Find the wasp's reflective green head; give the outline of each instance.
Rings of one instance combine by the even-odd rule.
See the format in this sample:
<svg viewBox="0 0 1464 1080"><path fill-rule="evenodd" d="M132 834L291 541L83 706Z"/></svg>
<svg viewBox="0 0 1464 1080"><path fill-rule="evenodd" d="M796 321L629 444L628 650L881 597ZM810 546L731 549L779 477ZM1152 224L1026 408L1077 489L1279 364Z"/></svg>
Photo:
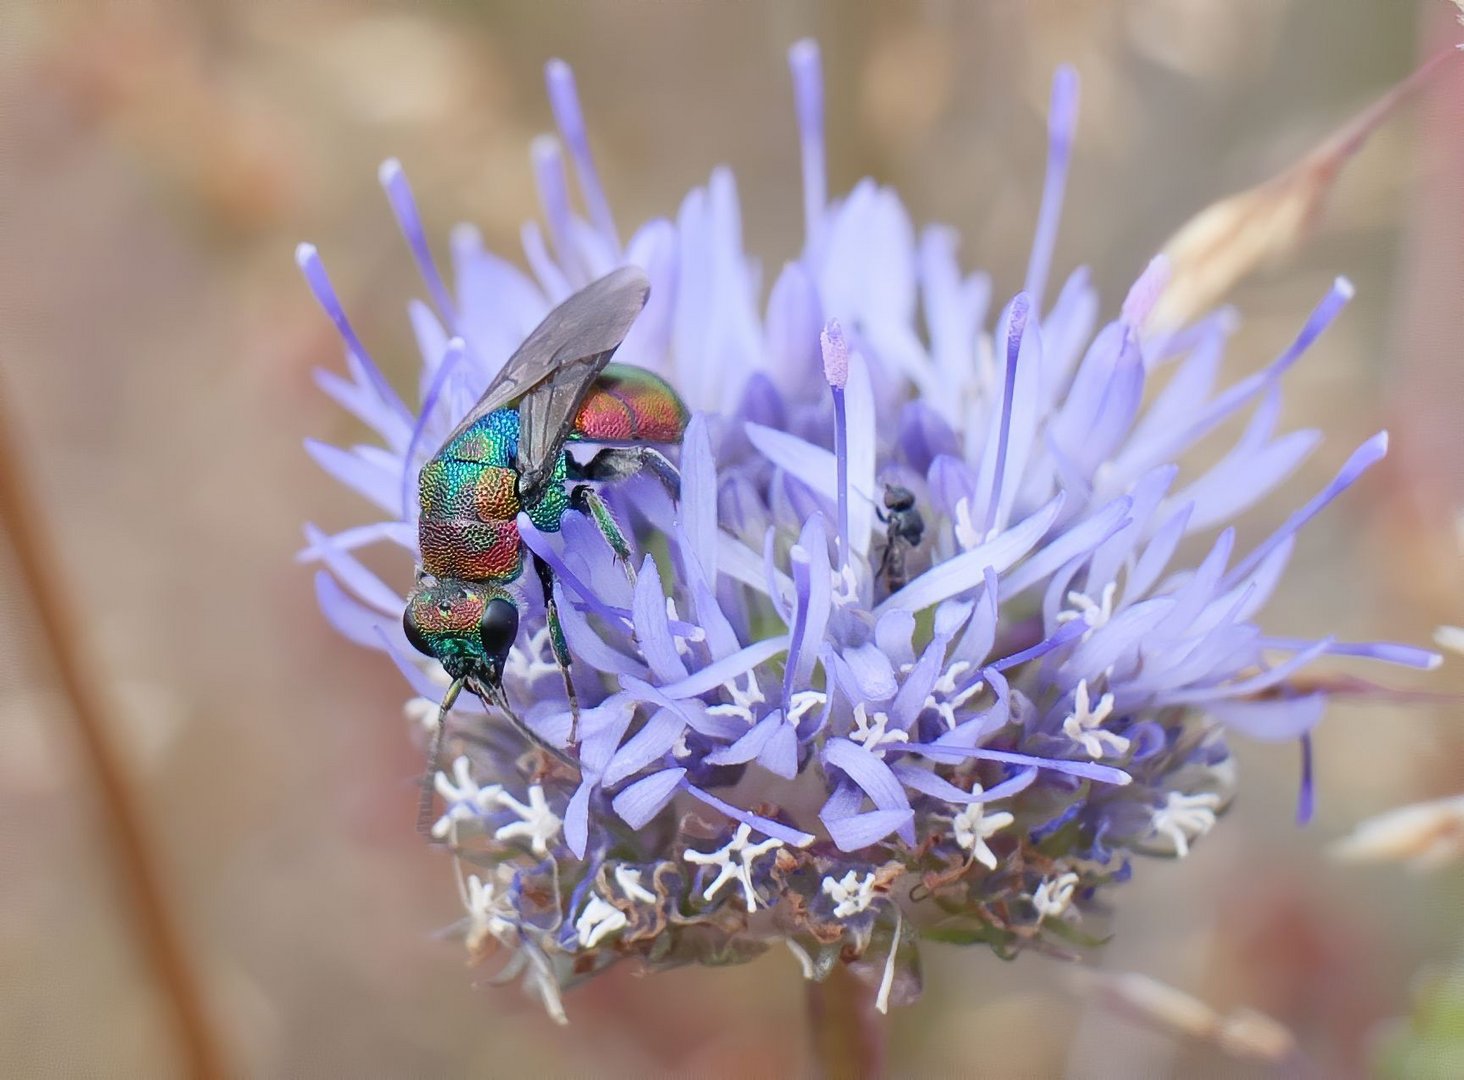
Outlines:
<svg viewBox="0 0 1464 1080"><path fill-rule="evenodd" d="M421 653L439 660L452 679L477 678L493 686L500 686L505 662L517 636L519 612L512 598L500 588L452 579L428 580L422 583L409 598L403 617L403 628L409 642Z"/></svg>

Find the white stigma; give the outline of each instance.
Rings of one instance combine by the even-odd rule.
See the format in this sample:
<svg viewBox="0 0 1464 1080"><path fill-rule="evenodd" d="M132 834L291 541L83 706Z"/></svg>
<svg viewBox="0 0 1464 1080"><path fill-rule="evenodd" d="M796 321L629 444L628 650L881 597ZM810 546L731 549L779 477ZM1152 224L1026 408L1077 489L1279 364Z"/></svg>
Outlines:
<svg viewBox="0 0 1464 1080"><path fill-rule="evenodd" d="M731 703L714 705L707 708L708 714L734 716L741 718L751 727L758 721L752 707L765 703L765 698L757 681L755 671L750 668L745 674L746 686L738 686L736 677L721 685L732 699Z"/></svg>
<svg viewBox="0 0 1464 1080"><path fill-rule="evenodd" d="M656 899L655 895L640 884L642 872L622 864L615 866L614 875L617 884L628 899L649 903L654 903Z"/></svg>
<svg viewBox="0 0 1464 1080"><path fill-rule="evenodd" d="M456 823L466 820L475 820L494 808L503 787L495 783L481 788L471 776L469 759L465 756L458 756L453 763L453 775L451 779L441 770L434 775L434 787L446 804L446 812L432 825L431 834L435 839L443 839L451 833Z"/></svg>
<svg viewBox="0 0 1464 1080"><path fill-rule="evenodd" d="M983 803L970 803L953 820L953 829L956 842L964 849L970 852L975 860L994 871L998 860L985 841L996 832L1012 824L1015 819L1013 814L1004 811L988 815ZM975 796L983 793L983 786L976 782L970 791Z"/></svg>
<svg viewBox="0 0 1464 1080"><path fill-rule="evenodd" d="M1187 857L1191 841L1208 833L1216 822L1216 811L1222 803L1220 796L1214 793L1186 794L1172 790L1167 793L1165 805L1155 810L1150 819L1154 834L1166 837L1171 843L1178 858Z"/></svg>
<svg viewBox="0 0 1464 1080"><path fill-rule="evenodd" d="M962 689L958 689L956 681L972 667L969 661L959 660L951 664L934 683L931 693L925 699L924 708L933 709L940 715L948 730L957 727L956 711L984 689L985 683L979 680Z"/></svg>
<svg viewBox="0 0 1464 1080"><path fill-rule="evenodd" d="M815 708L823 706L827 701L827 695L819 691L807 690L794 693L791 697L785 719L790 725L797 726L808 712Z"/></svg>
<svg viewBox="0 0 1464 1080"><path fill-rule="evenodd" d="M582 913L575 922L575 927L579 944L583 948L593 948L606 936L625 927L629 921L625 913L598 895L592 894Z"/></svg>
<svg viewBox="0 0 1464 1080"><path fill-rule="evenodd" d="M1129 739L1106 730L1101 726L1113 711L1114 697L1111 693L1105 693L1095 707L1091 704L1086 680L1081 680L1075 692L1074 701L1074 711L1064 720L1063 731L1068 737L1081 745L1092 759L1100 759L1110 752L1121 755L1127 751L1131 745Z"/></svg>
<svg viewBox="0 0 1464 1080"><path fill-rule="evenodd" d="M505 864L497 868L498 882L481 880L476 874L467 878L465 904L469 919L467 945L470 951L476 953L490 936L506 942L515 925L512 918L513 909L508 887L513 875L512 869Z"/></svg>
<svg viewBox="0 0 1464 1080"><path fill-rule="evenodd" d="M854 708L855 729L848 735L851 740L862 745L876 756L882 759L885 751L878 748L883 745L909 741L909 734L904 731L887 731L889 716L883 712L875 712L872 717L868 714L864 702L858 702Z"/></svg>
<svg viewBox="0 0 1464 1080"><path fill-rule="evenodd" d="M516 813L521 820L501 827L495 834L495 839L502 841L523 837L529 839L531 848L535 855L542 857L548 854L549 844L560 832L562 821L549 807L542 786L535 784L528 789L529 804L525 805L506 792L501 791L496 795L499 805Z"/></svg>
<svg viewBox="0 0 1464 1080"><path fill-rule="evenodd" d="M1049 917L1057 917L1067 911L1070 906L1079 878L1076 872L1066 872L1052 880L1044 879L1033 893L1032 902L1038 913L1038 923Z"/></svg>
<svg viewBox="0 0 1464 1080"><path fill-rule="evenodd" d="M856 870L849 870L842 879L837 880L830 875L822 880L822 891L835 901L834 915L839 918L847 918L867 910L872 904L876 896L874 889L876 875L872 871L861 879Z"/></svg>
<svg viewBox="0 0 1464 1080"><path fill-rule="evenodd" d="M509 653L507 662L506 681L520 681L528 684L545 675L559 675L559 665L553 653L549 628L546 624L534 632L522 647L515 645Z"/></svg>
<svg viewBox="0 0 1464 1080"><path fill-rule="evenodd" d="M1095 601L1086 593L1079 591L1068 591L1066 598L1070 608L1057 614L1057 623L1062 624L1081 618L1086 622L1089 629L1083 634L1083 640L1087 639L1093 631L1107 624L1113 617L1117 582L1109 582L1102 588L1099 601Z"/></svg>

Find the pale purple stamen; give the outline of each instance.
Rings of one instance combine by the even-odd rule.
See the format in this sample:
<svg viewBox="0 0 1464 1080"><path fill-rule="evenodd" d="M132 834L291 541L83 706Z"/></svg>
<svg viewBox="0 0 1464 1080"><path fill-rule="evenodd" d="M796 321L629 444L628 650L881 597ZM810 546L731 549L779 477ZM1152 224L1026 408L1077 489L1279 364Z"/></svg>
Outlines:
<svg viewBox="0 0 1464 1080"><path fill-rule="evenodd" d="M302 243L296 247L295 259L318 303L333 323L354 359L371 382L381 400L410 423L412 418L411 413L372 360L350 322L325 270L314 244Z"/></svg>
<svg viewBox="0 0 1464 1080"><path fill-rule="evenodd" d="M839 549L841 558L846 564L850 556L849 461L847 413L845 395L849 369L849 354L847 344L837 321L830 320L820 334L820 340L825 377L831 388L834 406L835 428L836 485L837 493Z"/></svg>
<svg viewBox="0 0 1464 1080"><path fill-rule="evenodd" d="M457 314L455 306L432 257L425 230L408 181L399 160L392 158L382 163L378 172L378 179L386 194L391 208L435 305L443 318L451 327L457 329Z"/></svg>
<svg viewBox="0 0 1464 1080"><path fill-rule="evenodd" d="M803 39L789 48L788 59L792 75L800 139L806 236L806 244L812 245L827 202L824 133L824 109L820 50L812 39Z"/></svg>
<svg viewBox="0 0 1464 1080"><path fill-rule="evenodd" d="M1001 497L1012 420L1013 404L1016 389L1017 367L1022 339L1026 329L1031 303L1029 296L1023 292L1012 301L1008 324L1004 393L990 499L986 507L985 526L988 533L995 528Z"/></svg>
<svg viewBox="0 0 1464 1080"><path fill-rule="evenodd" d="M572 70L563 60L553 59L545 67L546 84L551 107L561 134L575 163L576 172L591 220L618 258L621 248L614 220L591 155L580 103Z"/></svg>
<svg viewBox="0 0 1464 1080"><path fill-rule="evenodd" d="M1079 90L1077 72L1068 65L1057 68L1053 82L1048 119L1049 137L1047 170L1024 291L1031 296L1033 303L1040 309L1049 273L1059 225L1077 118Z"/></svg>

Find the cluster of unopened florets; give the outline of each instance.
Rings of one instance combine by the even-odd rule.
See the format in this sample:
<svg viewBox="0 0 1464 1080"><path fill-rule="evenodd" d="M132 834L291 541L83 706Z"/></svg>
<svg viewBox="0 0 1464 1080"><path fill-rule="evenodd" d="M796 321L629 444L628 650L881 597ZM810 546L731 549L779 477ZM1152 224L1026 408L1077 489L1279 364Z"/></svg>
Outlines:
<svg viewBox="0 0 1464 1080"><path fill-rule="evenodd" d="M825 196L819 54L806 42L791 51L802 143L807 239L760 306L731 174L721 169L668 220L650 221L623 248L594 170L570 71L549 66L549 94L589 215L572 215L560 143L541 139L533 152L549 230L524 230L530 276L486 251L470 229L453 235L455 294L435 270L402 171L389 163L382 180L435 303L410 309L424 360L418 413L406 408L369 361L311 248L300 265L347 340L350 379L322 373L321 386L380 433L385 446L309 449L324 468L380 506L389 519L332 537L308 531L322 608L347 637L390 654L421 698L408 711L430 723L444 682L400 638L401 597L357 562L351 549L383 539L415 552L415 472L550 305L620 263L642 266L652 281L651 301L616 357L662 373L696 412L679 452L680 500L652 480L633 479L604 492L639 547L629 576L591 524L572 511L553 535L520 518L523 541L554 568L581 712L573 767L529 745L475 701L456 707L451 768L435 778L444 809L432 832L458 856L470 950L510 949L506 976L522 973L558 1017L560 987L627 957L651 966L740 960L783 942L814 979L841 961L867 966L882 1006L917 992L916 938L986 943L1002 954L1089 942L1099 889L1130 875L1132 854L1186 856L1232 795L1227 732L1306 743L1325 698L1290 681L1296 670L1327 651L1423 665L1430 656L1400 647L1268 637L1253 621L1281 577L1297 530L1385 452L1383 434L1361 446L1330 485L1260 544L1240 554L1227 522L1282 482L1320 440L1315 431L1275 435L1281 377L1340 311L1351 291L1339 280L1283 355L1235 386L1214 387L1231 320L1224 313L1177 332L1152 332L1146 321L1169 273L1158 259L1138 279L1116 320L1096 330L1097 297L1080 270L1046 303L1047 279L1076 111L1076 79L1064 70L1053 91L1049 172L1026 288L990 319L988 279L960 272L949 230L914 231L895 194L866 181L835 202ZM504 688L525 721L548 745L569 748L572 719L533 586ZM1247 410L1251 421L1228 454L1182 481L1178 462L1228 418ZM885 524L888 492L909 492L918 528ZM1211 538L1198 565L1175 563L1181 540ZM1154 378L1165 383L1147 410L1140 403Z"/></svg>

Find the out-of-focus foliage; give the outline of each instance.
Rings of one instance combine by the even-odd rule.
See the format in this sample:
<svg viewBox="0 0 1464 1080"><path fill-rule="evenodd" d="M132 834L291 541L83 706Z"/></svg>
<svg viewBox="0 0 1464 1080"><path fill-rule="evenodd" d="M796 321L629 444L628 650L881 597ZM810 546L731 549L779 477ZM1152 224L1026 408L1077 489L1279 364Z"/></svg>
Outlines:
<svg viewBox="0 0 1464 1080"><path fill-rule="evenodd" d="M1411 1015L1388 1024L1380 1036L1375 1059L1378 1075L1394 1080L1450 1080L1464 1074L1464 958L1443 969L1427 971L1420 976Z"/></svg>

